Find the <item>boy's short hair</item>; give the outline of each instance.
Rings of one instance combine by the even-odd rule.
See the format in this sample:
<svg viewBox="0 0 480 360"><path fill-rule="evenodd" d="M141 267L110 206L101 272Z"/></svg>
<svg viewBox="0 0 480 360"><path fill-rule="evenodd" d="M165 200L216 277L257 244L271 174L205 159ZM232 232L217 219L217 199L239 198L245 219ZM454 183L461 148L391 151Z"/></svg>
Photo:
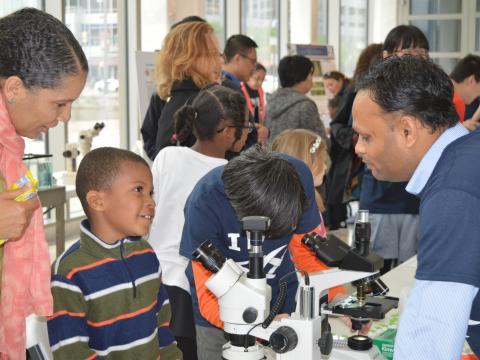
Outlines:
<svg viewBox="0 0 480 360"><path fill-rule="evenodd" d="M476 55L469 54L459 61L451 72L450 77L452 79L456 82L459 83L463 82L468 76L474 75L476 82L480 82L480 57Z"/></svg>
<svg viewBox="0 0 480 360"><path fill-rule="evenodd" d="M244 54L253 48L257 48L258 46L254 40L247 36L242 34L236 34L238 35L233 35L227 39L224 50L224 54L226 63L228 63L232 60L235 55L240 54L246 55Z"/></svg>
<svg viewBox="0 0 480 360"><path fill-rule="evenodd" d="M149 168L148 163L140 156L130 151L111 147L101 147L88 152L82 160L78 169L76 176L76 192L86 215L89 216L89 207L86 197L88 192L92 190L98 191L105 190L111 187L118 175L122 164L128 162L142 163Z"/></svg>
<svg viewBox="0 0 480 360"><path fill-rule="evenodd" d="M281 59L279 64L278 71L279 78L281 87L284 88L292 87L297 84L305 80L312 71L313 69L313 64L311 60L304 56L300 55L289 55Z"/></svg>
<svg viewBox="0 0 480 360"><path fill-rule="evenodd" d="M308 200L298 172L292 164L278 153L270 152L255 146L243 152L226 164L222 176L225 192L239 219L248 216L265 216L271 218L271 224L269 238L276 238L292 232L297 225L304 211L308 205Z"/></svg>

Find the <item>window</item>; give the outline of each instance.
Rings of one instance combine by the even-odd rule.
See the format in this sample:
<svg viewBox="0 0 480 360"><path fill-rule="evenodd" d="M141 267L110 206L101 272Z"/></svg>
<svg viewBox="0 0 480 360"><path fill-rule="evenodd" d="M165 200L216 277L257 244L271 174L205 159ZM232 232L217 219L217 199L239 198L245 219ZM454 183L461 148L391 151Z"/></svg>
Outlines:
<svg viewBox="0 0 480 360"><path fill-rule="evenodd" d="M430 52L461 52L461 20L417 20L409 22L422 30L428 39L430 47Z"/></svg>
<svg viewBox="0 0 480 360"><path fill-rule="evenodd" d="M2 0L0 3L0 16L4 16L24 7L32 7L42 9L42 0ZM43 132L35 139L24 138L25 142L25 153L40 154L45 154L47 151L46 147L47 137Z"/></svg>
<svg viewBox="0 0 480 360"><path fill-rule="evenodd" d="M141 49L144 51L153 51L161 47L163 39L172 25L186 17L186 16L195 15L205 18L214 29L220 44L220 48L223 49L225 41L225 0L196 0L184 1L178 0L174 1L170 0L141 0Z"/></svg>
<svg viewBox="0 0 480 360"><path fill-rule="evenodd" d="M441 0L410 0L410 14L415 15L441 14L461 13L462 9L462 0L447 0L449 1Z"/></svg>
<svg viewBox="0 0 480 360"><path fill-rule="evenodd" d="M448 73L453 69L458 60L471 51L465 48L465 44L462 40L462 33L465 23L468 22L468 10L466 7L467 2L460 0L410 0L408 4L407 18L409 23L418 27L423 31L429 41L430 49L430 57Z"/></svg>
<svg viewBox="0 0 480 360"><path fill-rule="evenodd" d="M317 0L312 2L313 4L316 16L314 17L313 30L313 43L324 45L328 43L328 0Z"/></svg>
<svg viewBox="0 0 480 360"><path fill-rule="evenodd" d="M476 27L475 35L476 33L475 44L475 50L476 52L480 52L480 0L477 0L476 9L476 24L475 29Z"/></svg>
<svg viewBox="0 0 480 360"><path fill-rule="evenodd" d="M71 120L68 124L68 142L77 142L81 130L92 129L97 122L105 122L105 128L93 141L93 147L106 146L120 147L120 129L118 63L118 18L116 0L65 0L65 22L82 46L89 62L89 74L86 85L79 99L73 104Z"/></svg>
<svg viewBox="0 0 480 360"><path fill-rule="evenodd" d="M266 92L271 93L277 88L278 80L278 75L277 71L279 60L279 0L243 0L241 16L242 33L252 38L258 44L257 55L258 62L265 66L267 73L263 87Z"/></svg>
<svg viewBox="0 0 480 360"><path fill-rule="evenodd" d="M367 46L368 36L367 18L368 0L341 0L340 11L340 70L349 77L353 74L358 57L363 49Z"/></svg>

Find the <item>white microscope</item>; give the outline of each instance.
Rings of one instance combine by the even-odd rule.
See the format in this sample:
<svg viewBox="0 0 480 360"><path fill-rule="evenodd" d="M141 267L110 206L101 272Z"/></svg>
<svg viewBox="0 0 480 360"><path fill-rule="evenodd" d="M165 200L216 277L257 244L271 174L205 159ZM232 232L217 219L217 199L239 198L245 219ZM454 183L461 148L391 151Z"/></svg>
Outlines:
<svg viewBox="0 0 480 360"><path fill-rule="evenodd" d="M369 337L361 335L351 336L346 343L338 342L334 346L328 318L329 315L346 315L351 316L353 328L358 330L370 319L383 319L388 311L398 306L398 298L384 296L388 289L379 278L379 270L383 265L383 259L369 250L370 226L368 219L368 212L361 212L355 227L355 248L351 248L336 237L325 239L317 235L307 234L302 240L303 244L312 250L321 261L335 268L311 274L304 273L303 282L299 286L296 311L289 316L278 321L272 321L282 306L286 293L286 282L280 284L279 296L270 310L271 291L263 271L263 259L262 244L270 225L270 219L259 216L246 217L242 219L243 228L250 243L249 258L249 269L248 274L231 259L226 260L220 252L206 239L192 254L194 261L200 261L205 268L213 273L206 283L207 288L218 298L220 320L224 321L224 331L230 341L223 346L222 359L229 360L257 360L266 359L264 346L257 342L256 338L267 340L271 348L276 354L276 360L322 359L341 360L383 359L377 348L372 346L372 341ZM332 305L328 304L328 289L350 282L357 287L356 296L350 296Z"/></svg>
<svg viewBox="0 0 480 360"><path fill-rule="evenodd" d="M91 150L93 138L99 135L100 131L106 126L103 122L99 123L97 122L93 127L87 130L81 130L79 133L79 138L77 143L67 143L63 155L66 160L66 173L63 174L63 183L66 185L70 185L75 183L76 172L77 168L77 160L80 156L84 156Z"/></svg>

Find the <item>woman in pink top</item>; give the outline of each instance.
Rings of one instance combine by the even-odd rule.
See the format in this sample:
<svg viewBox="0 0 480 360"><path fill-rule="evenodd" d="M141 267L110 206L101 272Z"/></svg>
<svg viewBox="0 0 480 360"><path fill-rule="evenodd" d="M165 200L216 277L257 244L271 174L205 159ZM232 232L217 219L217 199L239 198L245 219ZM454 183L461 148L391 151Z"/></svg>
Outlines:
<svg viewBox="0 0 480 360"><path fill-rule="evenodd" d="M88 71L87 60L79 44L67 27L51 15L32 8L25 8L0 19L0 239L7 240L0 246L0 359L25 359L25 319L29 314L48 315L52 314L52 301L50 289L50 261L44 233L42 211L37 197L23 203L15 202L15 197L29 189L29 185L17 191L6 191L26 175L27 169L22 160L25 145L22 137L37 138L40 133L45 133L60 122L66 122L70 119L72 102L78 98L85 84Z"/></svg>

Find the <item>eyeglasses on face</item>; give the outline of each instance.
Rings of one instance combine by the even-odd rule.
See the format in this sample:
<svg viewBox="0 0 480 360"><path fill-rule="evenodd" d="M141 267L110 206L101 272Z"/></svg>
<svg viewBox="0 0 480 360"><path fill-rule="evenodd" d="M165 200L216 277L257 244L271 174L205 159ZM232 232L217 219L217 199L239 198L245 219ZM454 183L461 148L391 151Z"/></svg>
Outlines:
<svg viewBox="0 0 480 360"><path fill-rule="evenodd" d="M242 53L240 53L240 57L241 56L249 60L251 60L249 61L253 64L251 65L256 65L257 61L257 59L251 58L248 56Z"/></svg>
<svg viewBox="0 0 480 360"><path fill-rule="evenodd" d="M227 128L234 128L247 129L249 134L250 133L253 131L254 127L254 125L253 124L249 122L248 125L239 127L238 126L228 125L216 131L217 133L221 133L223 131Z"/></svg>

